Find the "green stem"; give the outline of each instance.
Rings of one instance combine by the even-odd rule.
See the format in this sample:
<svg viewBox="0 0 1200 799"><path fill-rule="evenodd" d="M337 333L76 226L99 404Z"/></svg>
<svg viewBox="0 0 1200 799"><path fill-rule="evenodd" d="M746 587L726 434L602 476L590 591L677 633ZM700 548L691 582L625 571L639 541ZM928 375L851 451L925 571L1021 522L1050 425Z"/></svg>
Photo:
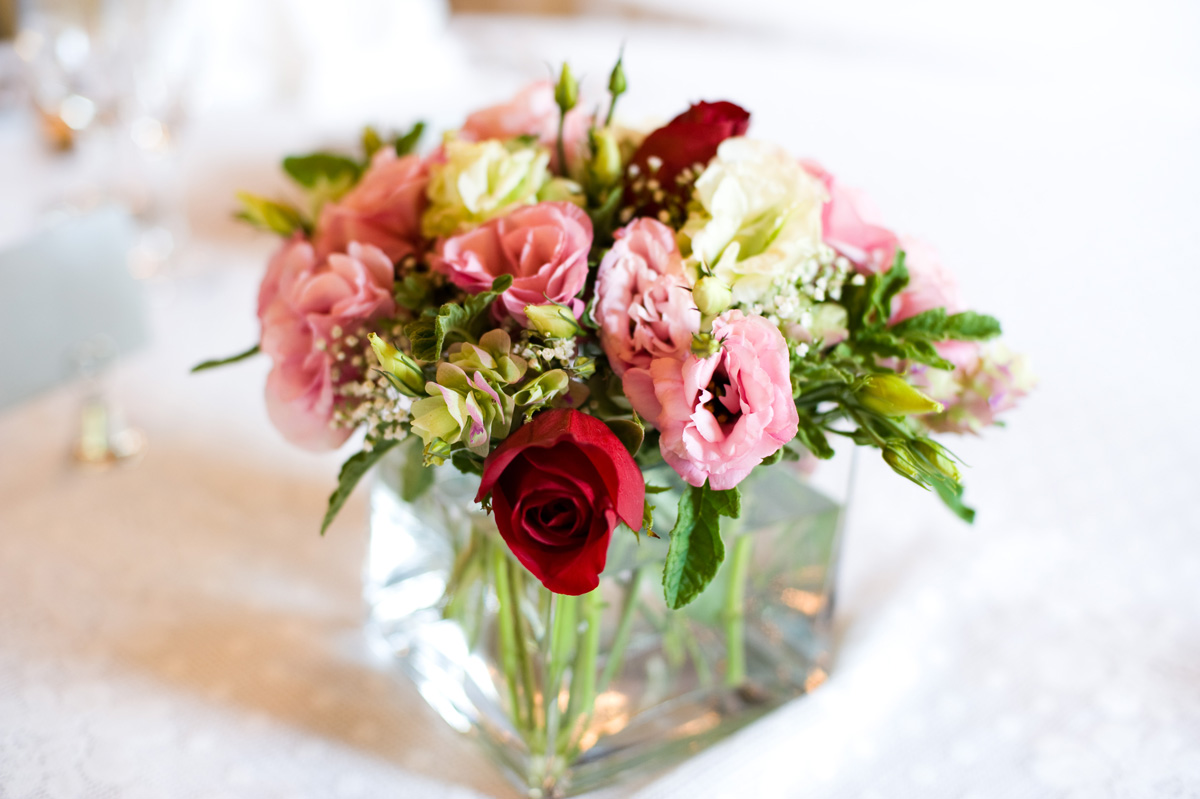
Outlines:
<svg viewBox="0 0 1200 799"><path fill-rule="evenodd" d="M745 680L745 635L744 624L745 590L750 559L752 538L748 535L741 535L735 541L725 599L725 617L727 652L727 664L725 682L728 687L739 687Z"/></svg>
<svg viewBox="0 0 1200 799"><path fill-rule="evenodd" d="M574 668L566 721L564 728L568 736L559 752L568 759L574 755L587 720L591 716L596 694L596 668L599 649L602 616L604 606L598 588L582 597L582 614L588 623L581 637Z"/></svg>
<svg viewBox="0 0 1200 799"><path fill-rule="evenodd" d="M533 670L533 664L528 653L528 642L532 634L522 622L520 603L523 596L522 586L525 572L523 567L510 558L506 558L508 569L509 582L512 592L512 600L508 607L513 619L518 667L521 677L526 706L526 717L528 721L527 732L531 734L540 729L537 711L537 695Z"/></svg>
<svg viewBox="0 0 1200 799"><path fill-rule="evenodd" d="M626 587L622 611L605 666L597 688L598 693L604 691L623 664L625 650L629 641L641 582L646 567L638 567L633 572Z"/></svg>
<svg viewBox="0 0 1200 799"><path fill-rule="evenodd" d="M567 175L567 165L565 149L564 136L565 122L566 112L560 111L556 145L558 162L560 175L566 177Z"/></svg>
<svg viewBox="0 0 1200 799"><path fill-rule="evenodd" d="M499 630L501 663L509 693L512 718L524 738L527 729L520 700L518 688L518 648L512 614L509 609L513 602L507 567L507 558L503 545L494 545L491 550L492 567L496 594L499 606L497 615Z"/></svg>

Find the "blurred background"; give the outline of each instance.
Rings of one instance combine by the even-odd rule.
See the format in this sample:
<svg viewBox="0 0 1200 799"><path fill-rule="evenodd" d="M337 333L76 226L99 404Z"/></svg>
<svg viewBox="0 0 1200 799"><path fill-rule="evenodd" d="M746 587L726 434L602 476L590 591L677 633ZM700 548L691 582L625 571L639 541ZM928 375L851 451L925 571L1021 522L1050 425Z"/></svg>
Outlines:
<svg viewBox="0 0 1200 799"><path fill-rule="evenodd" d="M997 4L910 0L339 0L0 0L0 719L0 796L510 796L498 775L357 649L366 500L359 495L324 540L315 533L340 457L297 454L268 424L260 391L268 364L257 360L195 378L186 369L202 359L239 352L258 339L254 295L273 241L233 222L235 191L284 196L283 155L355 145L364 123L395 131L423 119L437 132L569 61L596 98L622 45L630 88L620 111L633 124L661 123L697 100L731 99L753 112L751 135L777 141L869 192L891 229L935 243L971 306L1000 317L1010 347L1029 353L1042 385L1001 431L956 443L980 521L969 531L879 462L860 463L843 567L838 664L825 688L640 791L639 796L1184 797L1200 790L1200 511L1194 502L1200 434L1191 422L1200 388L1191 341L1200 274L1200 5L1192 0L1018 0ZM100 455L134 455L122 469L81 472L69 455L90 430Z"/></svg>

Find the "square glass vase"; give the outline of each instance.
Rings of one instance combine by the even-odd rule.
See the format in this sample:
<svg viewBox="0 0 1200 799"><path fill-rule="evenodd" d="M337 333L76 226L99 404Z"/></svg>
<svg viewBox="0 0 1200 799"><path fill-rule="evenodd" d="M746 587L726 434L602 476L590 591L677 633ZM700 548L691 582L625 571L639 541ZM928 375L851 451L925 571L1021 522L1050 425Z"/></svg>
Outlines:
<svg viewBox="0 0 1200 799"><path fill-rule="evenodd" d="M522 792L536 799L571 795L605 786L620 777L670 766L822 683L829 667L836 566L849 478L846 473L817 487L794 462L758 469L742 483L742 517L722 520L725 558L713 582L694 602L679 610L668 610L663 594L662 569L682 482L668 467L647 471L647 482L669 490L648 496L661 539L639 537L623 526L613 531L606 567L595 592L577 597L551 594L510 554L492 519L473 501L480 481L444 465L418 493L404 482L407 445L394 448L378 465L371 495L371 528L365 582L370 634L414 682L426 701L454 728L475 738Z"/></svg>

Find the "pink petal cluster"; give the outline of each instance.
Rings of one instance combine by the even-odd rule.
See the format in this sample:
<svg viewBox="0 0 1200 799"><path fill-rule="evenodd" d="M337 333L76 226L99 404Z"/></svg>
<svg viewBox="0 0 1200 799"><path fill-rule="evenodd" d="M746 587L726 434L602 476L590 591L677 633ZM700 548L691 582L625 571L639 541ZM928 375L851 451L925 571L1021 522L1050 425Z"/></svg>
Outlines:
<svg viewBox="0 0 1200 799"><path fill-rule="evenodd" d="M457 135L465 141L480 141L488 139L509 139L526 135L533 136L551 151L552 166L557 167L557 153L556 146L560 113L554 97L554 84L549 81L539 81L526 86L507 102L476 111L470 115ZM567 114L564 127L564 146L570 168L575 168L579 161L592 119L579 105Z"/></svg>
<svg viewBox="0 0 1200 799"><path fill-rule="evenodd" d="M425 245L421 232L421 216L426 206L426 188L429 178L429 170L424 160L415 154L398 158L392 148L384 148L376 153L369 168L356 186L337 202L326 204L322 209L315 235L316 255L322 259L335 252L345 252L350 243L355 241L377 247L394 262L423 251Z"/></svg>
<svg viewBox="0 0 1200 799"><path fill-rule="evenodd" d="M602 260L597 273L596 288L597 301L592 314L599 325L600 342L615 373L628 381L650 382L649 366L655 358L680 359L689 351L693 334L699 329L700 315L690 291L673 230L659 221L649 218L640 218L616 232L614 244Z"/></svg>
<svg viewBox="0 0 1200 799"><path fill-rule="evenodd" d="M351 242L346 253L333 253L325 259L318 259L311 244L298 236L285 244L272 258L259 292L258 313L262 328L260 348L274 360L267 382L266 393L268 413L273 423L290 442L313 451L337 448L352 432L331 425L339 385L359 375L348 365L341 365L335 377L333 352L344 335L358 334L366 322L394 313L392 261L378 247Z"/></svg>
<svg viewBox="0 0 1200 799"><path fill-rule="evenodd" d="M822 209L822 235L824 242L849 260L860 272L881 273L890 269L899 243L896 235L878 222L880 216L863 192L843 185L814 161L801 161L804 168L823 183L830 197Z"/></svg>
<svg viewBox="0 0 1200 799"><path fill-rule="evenodd" d="M681 359L655 358L650 367L651 381L646 385L634 384L630 401L643 417L653 422L660 432L660 448L664 458L691 486L702 486L706 479L713 489L724 490L736 486L762 461L796 436L799 418L792 395L787 344L779 330L766 319L731 310L714 321L713 336L722 343L720 352L704 359L690 353Z"/></svg>
<svg viewBox="0 0 1200 799"><path fill-rule="evenodd" d="M1024 357L1011 352L1001 345L982 345L976 342L947 341L936 345L940 354L955 365L952 373L921 366L912 371L912 382L947 407L940 413L921 417L921 423L936 432L964 434L968 433L979 434L983 429L996 423L998 415L1011 409L1033 389L1035 381Z"/></svg>
<svg viewBox="0 0 1200 799"><path fill-rule="evenodd" d="M955 278L942 264L935 249L923 241L904 237L901 248L905 254L905 265L909 274L909 284L893 301L889 324L895 324L925 311L941 307L951 314L964 310Z"/></svg>
<svg viewBox="0 0 1200 799"><path fill-rule="evenodd" d="M490 289L494 280L503 275L513 275L513 285L498 298L507 313L524 325L527 321L524 306L553 302L569 304L584 286L588 272L588 259L593 233L591 220L582 209L568 202L546 202L518 208L507 215L490 221L469 232L441 241L432 267L448 276L454 284L473 294Z"/></svg>

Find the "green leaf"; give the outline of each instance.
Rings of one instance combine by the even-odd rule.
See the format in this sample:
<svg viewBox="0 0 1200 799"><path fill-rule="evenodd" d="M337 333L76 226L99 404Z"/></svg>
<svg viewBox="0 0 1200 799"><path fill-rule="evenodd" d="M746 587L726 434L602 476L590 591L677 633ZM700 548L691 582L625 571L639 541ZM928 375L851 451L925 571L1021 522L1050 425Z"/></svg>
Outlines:
<svg viewBox="0 0 1200 799"><path fill-rule="evenodd" d="M740 515L740 491L736 488L717 492L706 484L700 487L689 487L680 498L676 523L670 534L670 542L663 573L664 593L668 607L677 610L689 604L714 578L724 557L724 545L720 533L720 516L736 518Z"/></svg>
<svg viewBox="0 0 1200 799"><path fill-rule="evenodd" d="M944 477L939 477L932 480L933 486L944 504L960 518L969 524L973 524L976 513L974 509L964 504L961 499L963 492L963 486L959 483Z"/></svg>
<svg viewBox="0 0 1200 799"><path fill-rule="evenodd" d="M243 208L235 214L237 218L264 230L286 236L290 236L298 230L307 231L307 225L301 213L295 207L245 192L240 192L236 195Z"/></svg>
<svg viewBox="0 0 1200 799"><path fill-rule="evenodd" d="M373 449L356 453L343 464L338 477L338 486L329 497L327 510L321 525L321 534L324 534L360 480L373 465L382 458L384 454L400 442L394 439L387 439L377 443Z"/></svg>
<svg viewBox="0 0 1200 799"><path fill-rule="evenodd" d="M422 121L417 121L409 131L395 139L394 144L395 153L399 156L404 156L413 152L417 147L425 129L425 123Z"/></svg>
<svg viewBox="0 0 1200 799"><path fill-rule="evenodd" d="M991 316L970 311L966 311L949 316L947 320L947 332L949 338L960 340L985 340L1001 335L1001 327L999 321Z"/></svg>
<svg viewBox="0 0 1200 799"><path fill-rule="evenodd" d="M644 428L638 421L623 419L611 419L605 423L621 442L631 456L635 456L643 443L645 432Z"/></svg>
<svg viewBox="0 0 1200 799"><path fill-rule="evenodd" d="M322 152L303 156L293 156L285 158L283 162L283 169L291 178L304 187L310 189L321 187L344 187L348 189L356 183L361 175L362 167L358 162L350 158L335 154Z"/></svg>
<svg viewBox="0 0 1200 799"><path fill-rule="evenodd" d="M654 494L663 493L672 490L667 486L659 486L650 484L646 484L645 488L646 494Z"/></svg>
<svg viewBox="0 0 1200 799"><path fill-rule="evenodd" d="M800 414L796 438L807 450L820 459L831 459L835 453L827 438L823 428L804 414Z"/></svg>
<svg viewBox="0 0 1200 799"><path fill-rule="evenodd" d="M453 452L451 457L452 465L464 474L471 474L482 476L483 472L483 459L476 455L465 449L461 449Z"/></svg>
<svg viewBox="0 0 1200 799"><path fill-rule="evenodd" d="M368 126L364 128L361 139L361 144L366 160L369 162L378 150L382 148L384 143L377 130L373 126Z"/></svg>
<svg viewBox="0 0 1200 799"><path fill-rule="evenodd" d="M422 496L433 484L435 476L434 469L424 465L424 449L420 439L413 436L405 444L404 462L401 473L400 490L401 498L407 502L414 502Z"/></svg>
<svg viewBox="0 0 1200 799"><path fill-rule="evenodd" d="M420 361L435 361L440 358L443 346L448 338L457 337L471 341L475 341L489 323L485 313L495 299L512 285L513 276L503 275L495 279L491 290L470 297L463 304L447 303L435 312L430 312L404 327L412 347L412 357Z"/></svg>
<svg viewBox="0 0 1200 799"><path fill-rule="evenodd" d="M207 360L193 367L190 371L194 373L244 360L256 355L260 352L260 347L256 344L247 350L238 354L224 358Z"/></svg>

